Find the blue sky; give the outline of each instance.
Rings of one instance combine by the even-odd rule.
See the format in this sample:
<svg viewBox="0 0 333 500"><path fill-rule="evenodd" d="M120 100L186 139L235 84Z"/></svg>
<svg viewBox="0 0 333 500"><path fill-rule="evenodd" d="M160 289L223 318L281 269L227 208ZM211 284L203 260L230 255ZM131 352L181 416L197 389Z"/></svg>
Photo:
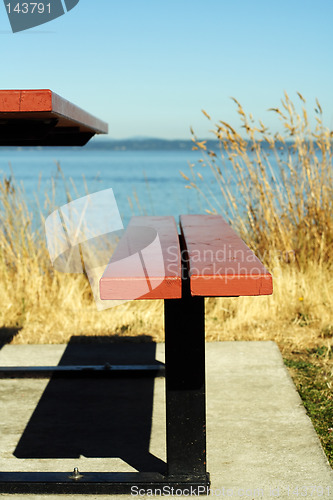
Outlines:
<svg viewBox="0 0 333 500"><path fill-rule="evenodd" d="M24 32L12 34L4 5L0 5L1 75L1 88L48 88L109 123L110 136L116 138L140 136L189 139L191 125L200 137L209 137L209 124L200 112L203 107L215 121L222 119L237 127L239 122L235 106L229 96L237 97L247 111L270 126L273 132L280 129L275 114L267 112L268 108L278 106L285 89L293 98L299 90L308 101L309 110L313 108L317 96L322 106L326 125L333 128L333 29L333 2L329 0L234 1L214 0L80 0L79 4L65 15L51 22Z"/></svg>

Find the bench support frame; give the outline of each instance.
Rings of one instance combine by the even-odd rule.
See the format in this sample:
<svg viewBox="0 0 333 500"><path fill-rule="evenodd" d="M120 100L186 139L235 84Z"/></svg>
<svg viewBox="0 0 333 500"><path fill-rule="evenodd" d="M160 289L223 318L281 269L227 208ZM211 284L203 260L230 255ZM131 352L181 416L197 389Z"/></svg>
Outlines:
<svg viewBox="0 0 333 500"><path fill-rule="evenodd" d="M149 496L156 495L166 495L171 497L180 496L183 492L186 496L193 495L209 495L209 480L203 483L202 478L190 478L186 475L174 477L163 476L159 473L111 473L95 473L91 472L83 473L81 478L74 479L70 473L56 472L1 472L0 477L0 492L10 494L70 494L93 495L122 494L142 496L146 492Z"/></svg>
<svg viewBox="0 0 333 500"><path fill-rule="evenodd" d="M209 475L206 471L206 419L205 396L205 354L204 297L191 297L188 275L183 267L182 299L165 299L164 304L166 361L165 366L166 388L166 418L167 470L165 475L158 473L98 473L81 471L77 475L69 473L21 472L0 472L0 493L19 494L130 494L139 491L149 491L170 496L208 494L210 485ZM88 371L68 367L68 371L58 375L77 376L88 375ZM124 376L123 370L110 370L100 369L98 374L104 376L117 375ZM146 366L146 375L150 376L155 373L161 375L156 366ZM138 373L137 367L133 367L133 375ZM52 372L52 367L43 367L47 369ZM94 369L89 373L94 375ZM142 369L139 374L143 376Z"/></svg>
<svg viewBox="0 0 333 500"><path fill-rule="evenodd" d="M165 335L166 379L167 454L167 471L170 476L182 475L186 474L190 476L195 475L206 481L206 418L205 395L205 359L204 314L204 297L191 297L189 290L189 279L184 279L183 285L182 299L165 300Z"/></svg>

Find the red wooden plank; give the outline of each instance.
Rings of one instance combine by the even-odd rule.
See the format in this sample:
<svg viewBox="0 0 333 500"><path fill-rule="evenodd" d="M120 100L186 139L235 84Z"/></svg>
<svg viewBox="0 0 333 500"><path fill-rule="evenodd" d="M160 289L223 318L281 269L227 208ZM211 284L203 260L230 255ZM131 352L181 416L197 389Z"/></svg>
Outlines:
<svg viewBox="0 0 333 500"><path fill-rule="evenodd" d="M38 90L0 90L0 112L13 113L20 113L22 117L26 113L51 112L64 120L79 124L84 128L89 130L93 130L97 133L108 133L108 125L102 121L48 89L40 89Z"/></svg>
<svg viewBox="0 0 333 500"><path fill-rule="evenodd" d="M187 253L192 295L209 296L232 296L265 295L273 294L272 276L253 253L220 215L182 215L180 219L181 230Z"/></svg>
<svg viewBox="0 0 333 500"><path fill-rule="evenodd" d="M0 90L0 112L29 112L48 111L52 111L52 94L51 90L44 89L46 90Z"/></svg>
<svg viewBox="0 0 333 500"><path fill-rule="evenodd" d="M1 145L6 145L6 140L9 145L70 145L72 140L72 144L85 144L94 134L107 133L109 128L107 124L56 94L47 88L38 90L0 90L0 114L1 124L4 128L2 135ZM50 120L54 120L54 128L50 127ZM32 132L33 128L31 124L35 125L36 135ZM25 131L23 123L28 123ZM41 133L45 124L45 134Z"/></svg>
<svg viewBox="0 0 333 500"><path fill-rule="evenodd" d="M124 235L121 239L100 281L100 296L102 300L113 299L154 299L181 298L181 260L177 227L173 217L147 217L141 216L132 218Z"/></svg>

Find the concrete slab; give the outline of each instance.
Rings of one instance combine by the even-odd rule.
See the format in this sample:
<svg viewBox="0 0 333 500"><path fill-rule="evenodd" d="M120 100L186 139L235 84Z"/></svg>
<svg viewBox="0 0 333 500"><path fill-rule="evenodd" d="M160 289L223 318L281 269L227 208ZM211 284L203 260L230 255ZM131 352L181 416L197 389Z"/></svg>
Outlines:
<svg viewBox="0 0 333 500"><path fill-rule="evenodd" d="M226 498L326 498L333 497L333 474L311 423L285 367L279 350L274 342L223 342L206 344L207 378L207 438L208 470L211 474L211 496ZM107 381L51 381L40 379L0 380L0 443L0 471L72 471L75 466L81 471L135 471L139 467L144 470L159 470L165 460L165 433L164 378L158 378L140 386L135 382ZM74 346L42 345L5 346L0 352L0 365L47 365L71 363L91 364L116 358L123 362L140 354L148 361L164 359L164 344L111 344L106 348L97 344ZM68 495L6 495L0 497L30 500L64 498L79 498ZM120 497L84 495L84 498L111 499Z"/></svg>

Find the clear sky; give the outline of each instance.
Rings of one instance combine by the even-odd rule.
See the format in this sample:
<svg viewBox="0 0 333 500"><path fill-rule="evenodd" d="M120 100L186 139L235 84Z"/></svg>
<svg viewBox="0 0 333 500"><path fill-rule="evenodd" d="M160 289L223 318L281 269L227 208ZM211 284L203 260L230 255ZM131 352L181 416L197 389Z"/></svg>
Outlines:
<svg viewBox="0 0 333 500"><path fill-rule="evenodd" d="M68 13L51 22L27 31L12 34L4 5L0 5L1 75L1 88L48 88L109 123L110 136L116 138L140 136L189 139L191 125L200 137L209 137L209 124L200 112L203 107L215 120L229 121L234 127L239 123L235 107L229 96L235 96L247 110L270 126L274 132L278 129L278 120L266 109L278 106L285 89L293 98L299 90L308 101L309 109L314 108L316 96L323 107L326 126L333 128L333 0L236 0L80 0L79 4Z"/></svg>

